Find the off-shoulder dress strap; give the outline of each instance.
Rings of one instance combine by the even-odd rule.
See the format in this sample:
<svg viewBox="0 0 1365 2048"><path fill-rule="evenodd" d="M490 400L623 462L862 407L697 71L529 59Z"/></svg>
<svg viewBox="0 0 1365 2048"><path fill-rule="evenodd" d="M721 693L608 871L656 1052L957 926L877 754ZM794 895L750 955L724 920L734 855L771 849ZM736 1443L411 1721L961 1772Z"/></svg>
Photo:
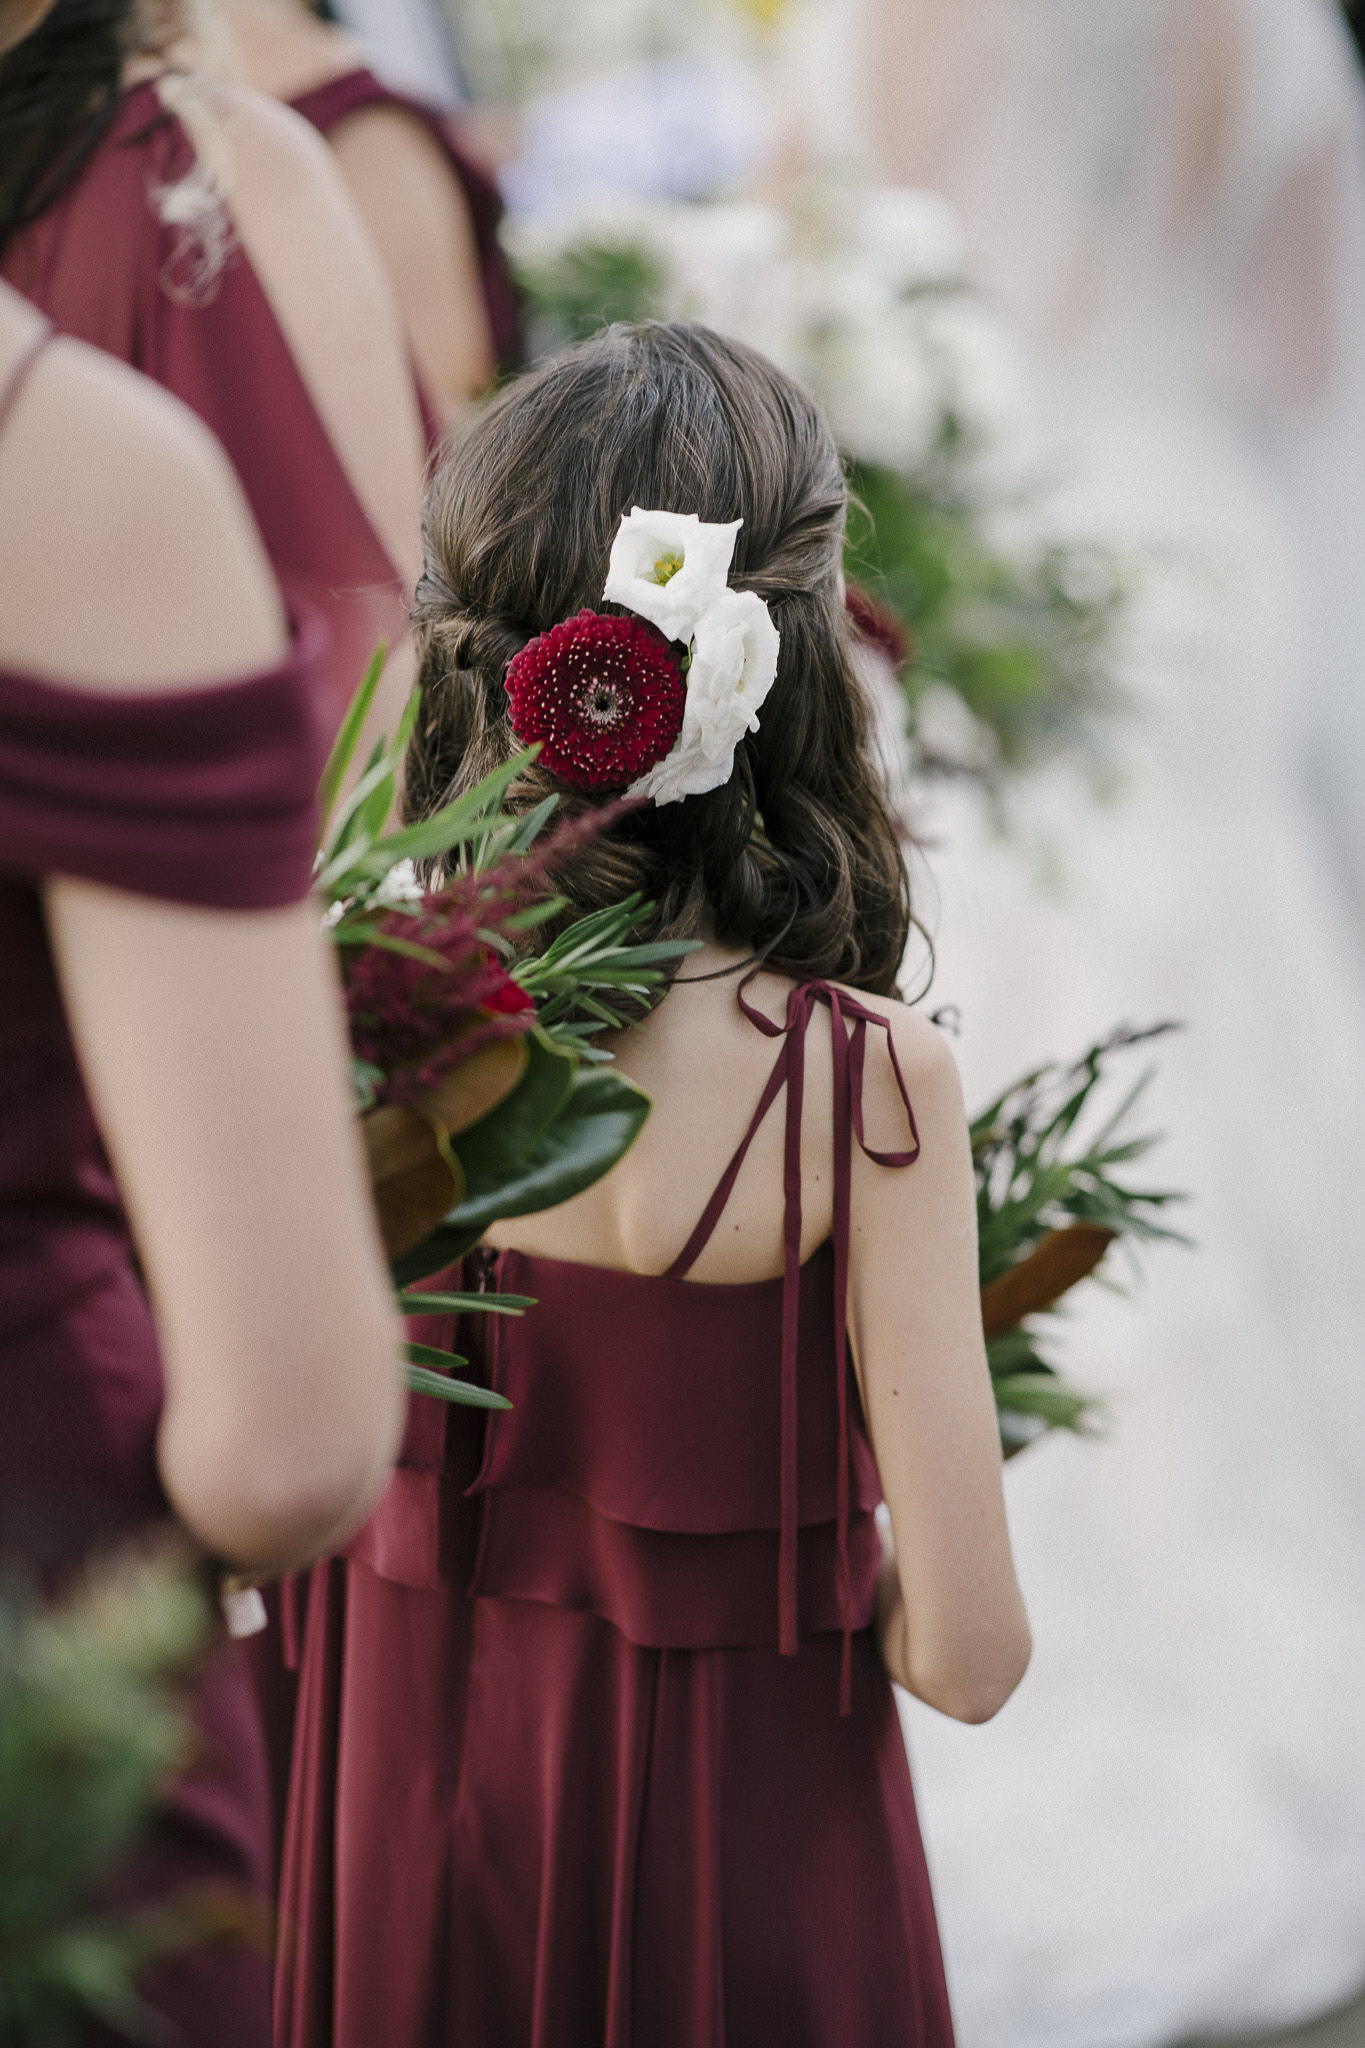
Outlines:
<svg viewBox="0 0 1365 2048"><path fill-rule="evenodd" d="M817 979L799 983L790 990L784 1022L775 1023L746 999L757 968L741 983L737 997L746 1017L766 1035L783 1042L749 1126L668 1277L685 1278L713 1234L759 1127L784 1085L787 1093L784 1146L784 1261L782 1307L779 1578L778 1591L779 1651L795 1655L798 1639L797 1583L798 1479L797 1399L802 1218L801 1195L801 1126L804 1096L805 1041L816 1002L824 1002L831 1010L834 1093L833 1223L835 1363L839 1426L837 1493L839 1586L844 1633L840 1710L847 1714L851 1705L851 1580L848 1555L849 1453L847 1315L851 1214L851 1169L854 1138L869 1161L888 1168L906 1168L919 1157L920 1143L913 1110L888 1020L844 989ZM911 1141L906 1150L879 1152L866 1143L862 1097L868 1027L883 1030Z"/></svg>
<svg viewBox="0 0 1365 2048"><path fill-rule="evenodd" d="M30 376L40 358L55 337L52 325L44 320L40 330L22 350L0 389L0 438L2 438Z"/></svg>
<svg viewBox="0 0 1365 2048"><path fill-rule="evenodd" d="M332 726L321 667L328 639L321 618L299 606L288 654L267 672L219 685L140 695L97 692L0 669L0 872L35 882L49 873L83 877L160 900L223 909L269 909L300 901L309 891L316 835L316 788Z"/></svg>

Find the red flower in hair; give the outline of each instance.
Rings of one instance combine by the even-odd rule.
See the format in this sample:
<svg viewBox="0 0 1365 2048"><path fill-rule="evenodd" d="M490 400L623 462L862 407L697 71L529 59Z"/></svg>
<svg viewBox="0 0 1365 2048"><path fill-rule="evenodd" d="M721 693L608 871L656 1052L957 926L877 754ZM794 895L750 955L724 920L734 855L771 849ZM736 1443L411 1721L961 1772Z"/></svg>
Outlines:
<svg viewBox="0 0 1365 2048"><path fill-rule="evenodd" d="M670 753L682 726L687 691L679 661L660 631L639 618L604 615L585 610L530 642L511 662L506 679L512 729L523 743L542 742L541 763L559 780L584 789L623 789Z"/></svg>

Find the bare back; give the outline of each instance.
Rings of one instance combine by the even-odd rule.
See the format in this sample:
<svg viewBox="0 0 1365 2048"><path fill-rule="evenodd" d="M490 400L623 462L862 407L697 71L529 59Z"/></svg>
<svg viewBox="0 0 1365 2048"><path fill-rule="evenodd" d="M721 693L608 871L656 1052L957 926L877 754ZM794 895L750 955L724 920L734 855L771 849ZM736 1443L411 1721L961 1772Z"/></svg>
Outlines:
<svg viewBox="0 0 1365 2048"><path fill-rule="evenodd" d="M742 954L709 945L684 961L679 980L646 1024L609 1041L618 1069L649 1092L653 1106L641 1137L617 1168L595 1187L553 1211L495 1226L490 1243L641 1273L663 1273L677 1257L748 1126L775 1058L776 1046L745 1018L736 997L746 969ZM726 1208L723 1223L697 1262L695 1277L704 1283L740 1283L779 1276L783 1266L783 1160L781 1115L771 1114L759 1129ZM831 1221L832 1086L829 1017L822 1010L811 1025L803 1135L803 1258L828 1237ZM781 1018L792 983L784 976L764 973L748 989L750 1002L776 1021ZM729 968L720 980L698 979Z"/></svg>
<svg viewBox="0 0 1365 2048"><path fill-rule="evenodd" d="M967 1721L989 1717L1013 1689L1028 1658L1029 1636L1011 1560L1001 1487L999 1442L980 1319L972 1157L955 1064L938 1030L899 1002L846 992L888 1028L865 1033L861 1067L845 1078L852 1126L838 1110L833 1033L848 1028L822 1003L809 1012L800 1136L800 1253L806 1261L835 1227L836 1131L849 1154L847 1324L868 1430L891 1517L896 1549L887 1564L881 1616L883 1650L893 1675L928 1702ZM745 1015L737 999L742 957L710 945L686 962L684 974L646 1025L622 1036L615 1048L619 1067L651 1093L654 1109L635 1148L599 1186L554 1211L499 1225L489 1241L532 1255L650 1275L672 1269L748 1130L780 1052L777 1043ZM771 1279L784 1271L785 1119L774 1104L761 1123L716 1225L686 1277L696 1283L743 1284ZM789 978L765 973L748 986L750 1004L777 1025L794 987ZM696 979L727 967L733 971L719 981Z"/></svg>

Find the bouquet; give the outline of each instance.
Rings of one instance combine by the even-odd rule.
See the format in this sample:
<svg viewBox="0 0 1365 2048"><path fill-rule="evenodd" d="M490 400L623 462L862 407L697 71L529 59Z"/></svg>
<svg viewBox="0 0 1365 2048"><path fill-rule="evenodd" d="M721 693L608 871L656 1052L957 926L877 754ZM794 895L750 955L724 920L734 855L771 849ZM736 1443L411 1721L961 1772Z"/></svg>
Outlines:
<svg viewBox="0 0 1365 2048"><path fill-rule="evenodd" d="M342 961L357 1097L382 1235L404 1315L467 1311L516 1313L533 1304L507 1295L415 1292L414 1285L465 1256L495 1219L556 1207L600 1179L629 1148L648 1114L649 1097L611 1068L594 1039L647 1009L668 964L693 949L691 942L629 943L645 906L638 896L565 924L566 901L549 880L555 862L610 820L610 810L550 830L554 797L521 816L504 814L501 799L536 751L521 753L458 799L414 825L387 832L400 765L421 700L414 691L393 740L380 740L347 798L337 800L383 669L381 649L356 694L325 770L320 795L324 829L317 883ZM408 1384L414 1391L473 1405L504 1406L502 1398L455 1375L466 1360L428 1345L408 1345ZM534 935L554 922L562 928L538 950Z"/></svg>

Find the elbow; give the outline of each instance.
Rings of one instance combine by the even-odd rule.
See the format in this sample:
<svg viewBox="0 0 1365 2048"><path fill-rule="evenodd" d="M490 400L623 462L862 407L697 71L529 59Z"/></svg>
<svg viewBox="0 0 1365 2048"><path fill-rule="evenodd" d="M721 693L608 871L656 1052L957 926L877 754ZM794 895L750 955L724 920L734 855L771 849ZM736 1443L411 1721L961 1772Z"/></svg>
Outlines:
<svg viewBox="0 0 1365 2048"><path fill-rule="evenodd" d="M210 1551L238 1569L267 1577L300 1567L344 1542L371 1512L383 1490L396 1453L403 1411L401 1386L396 1372L364 1402L354 1403L345 1420L314 1418L313 1426L270 1429L258 1418L240 1415L211 1418L169 1409L163 1419L159 1450L163 1480L175 1511L190 1533Z"/></svg>
<svg viewBox="0 0 1365 2048"><path fill-rule="evenodd" d="M908 1688L921 1701L948 1717L968 1725L982 1725L995 1717L1015 1692L1029 1665L1033 1642L1025 1622L1005 1640L994 1641L986 1654L981 1652L958 1663L950 1661L937 1670L907 1672Z"/></svg>

